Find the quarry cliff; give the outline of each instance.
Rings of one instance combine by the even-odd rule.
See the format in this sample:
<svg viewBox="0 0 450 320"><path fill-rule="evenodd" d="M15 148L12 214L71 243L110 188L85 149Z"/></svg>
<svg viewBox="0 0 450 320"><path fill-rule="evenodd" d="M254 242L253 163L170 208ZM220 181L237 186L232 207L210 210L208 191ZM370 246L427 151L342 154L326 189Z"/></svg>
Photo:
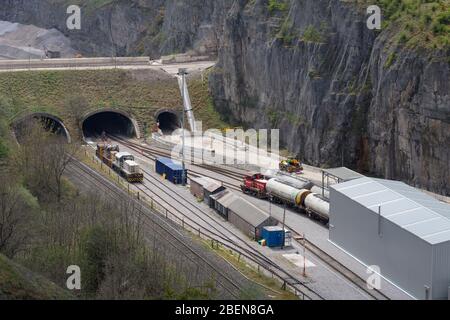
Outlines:
<svg viewBox="0 0 450 320"><path fill-rule="evenodd" d="M366 25L366 1L312 0L189 0L80 1L84 13L82 30L69 32L65 26L67 0L5 0L0 6L0 20L32 24L46 28L55 27L71 39L73 47L85 55L128 55L145 54L155 58L162 55L192 50L217 57L219 62L209 78L210 91L215 107L228 122L255 128L280 128L282 145L311 165L322 166L347 166L372 175L405 181L412 185L450 196L450 106L449 31L450 17L448 0L423 3L419 1L396 1L378 1L384 12L382 30L369 30Z"/></svg>

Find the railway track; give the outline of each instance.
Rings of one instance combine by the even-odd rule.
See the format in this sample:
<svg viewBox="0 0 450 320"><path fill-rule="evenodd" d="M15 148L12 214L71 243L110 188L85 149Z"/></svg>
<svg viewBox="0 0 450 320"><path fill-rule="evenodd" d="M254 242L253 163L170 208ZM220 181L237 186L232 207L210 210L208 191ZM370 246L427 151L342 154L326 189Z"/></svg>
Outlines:
<svg viewBox="0 0 450 320"><path fill-rule="evenodd" d="M215 167L210 165L203 165L197 164L191 167L188 171L188 179L190 176L195 177L205 176L217 180L217 174L224 176L234 181L234 182L227 181L221 180L220 182L226 187L236 191L241 191L240 184L243 178L243 174L240 174L228 169L219 167ZM137 152L148 159L152 161L156 160L157 156L167 157L172 158L171 151L148 147L145 147L116 136L110 136L110 140L118 142L124 145L130 149ZM209 172L209 173L201 172L192 168L193 167L197 167ZM181 159L175 159L180 161Z"/></svg>
<svg viewBox="0 0 450 320"><path fill-rule="evenodd" d="M121 199L128 200L132 199L135 204L138 211L145 218L144 222L145 226L151 229L164 239L168 241L165 242L175 248L179 253L183 255L201 268L208 268L208 271L216 273L215 280L220 286L234 298L239 299L241 291L241 284L216 270L216 268L197 251L189 246L183 240L184 235L173 226L156 214L151 214L145 210L143 205L110 182L97 174L97 173L85 165L76 160L71 163L78 169L86 174L81 174L82 181L89 181L99 188L106 190L109 196L116 200ZM193 257L201 263L198 263L192 259Z"/></svg>
<svg viewBox="0 0 450 320"><path fill-rule="evenodd" d="M135 186L143 196L150 198L152 202L157 204L166 210L166 218L169 218L168 213L178 218L183 225L187 225L194 231L199 231L213 240L225 247L241 255L279 278L284 285L289 285L305 299L310 300L325 300L325 298L318 293L305 282L295 278L288 272L259 252L253 248L238 235L232 232L212 219L215 224L211 223L200 215L194 212L192 208L199 210L202 214L207 215L207 212L187 201L166 185L160 180L152 176L149 172L144 170L146 176L145 181L151 183L151 188L138 184ZM186 203L177 202L177 206L164 199L153 190L152 188L156 188L162 192L170 195L174 199L178 199ZM184 207L200 221L200 223L178 209L178 206ZM229 237L236 237L236 241ZM226 237L222 234L230 234ZM151 177L151 180L147 177Z"/></svg>
<svg viewBox="0 0 450 320"><path fill-rule="evenodd" d="M153 199L158 198L160 206L172 208L171 214L175 216L174 211L178 213L177 219L181 214L183 223L195 224L196 229L200 228L213 239L219 241L235 251L249 255L253 258L252 260L269 271L277 275L285 282L296 288L297 291L302 292L305 296L317 298L323 300L324 298L312 289L305 283L296 279L278 265L258 251L253 248L243 239L241 235L234 233L213 219L206 219L202 216L208 216L208 212L198 207L187 201L158 179L152 176L150 172L144 170L145 176L150 178L144 178L146 182L150 183L152 188L155 188L166 194L169 194L173 199L177 201L177 207L171 204L160 196L152 189L144 186L136 186L142 194ZM181 211L178 207L179 205L188 211L198 219L197 221ZM165 205L160 205L162 201Z"/></svg>
<svg viewBox="0 0 450 320"><path fill-rule="evenodd" d="M353 283L359 288L376 300L389 300L389 297L377 289L372 290L368 289L366 281L334 258L307 239L305 239L307 248L308 248L309 252L322 261L327 265ZM156 160L156 157L152 157L151 153L161 156L170 157L171 155L169 151L162 150L157 148L145 147L139 145L128 141L119 137L111 137L114 139L132 149L139 152L145 156L145 152L149 153L148 157L152 160ZM196 165L204 169L218 173L228 178L236 180L240 184L244 175L228 169L206 165ZM303 237L293 228L286 223L286 227L289 228L297 239L302 239ZM229 187L234 190L241 191L241 189L235 185L229 186L229 183L221 181L224 185ZM197 172L190 170L197 175L205 176L204 172ZM217 177L211 177L213 178L217 180Z"/></svg>

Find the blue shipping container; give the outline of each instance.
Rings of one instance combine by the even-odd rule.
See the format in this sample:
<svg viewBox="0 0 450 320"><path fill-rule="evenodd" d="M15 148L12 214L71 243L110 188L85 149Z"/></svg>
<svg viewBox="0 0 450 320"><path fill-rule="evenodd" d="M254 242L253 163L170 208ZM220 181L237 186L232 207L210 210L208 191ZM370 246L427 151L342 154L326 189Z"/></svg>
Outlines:
<svg viewBox="0 0 450 320"><path fill-rule="evenodd" d="M283 229L280 227L264 227L262 231L262 238L265 240L268 247L282 247L284 243L283 243L285 239Z"/></svg>
<svg viewBox="0 0 450 320"><path fill-rule="evenodd" d="M187 171L186 169L183 176L183 170L182 164L173 160L168 158L161 157L156 159L156 164L155 169L158 174L166 176L166 179L175 184L183 184L183 178L184 176L185 183L187 183Z"/></svg>

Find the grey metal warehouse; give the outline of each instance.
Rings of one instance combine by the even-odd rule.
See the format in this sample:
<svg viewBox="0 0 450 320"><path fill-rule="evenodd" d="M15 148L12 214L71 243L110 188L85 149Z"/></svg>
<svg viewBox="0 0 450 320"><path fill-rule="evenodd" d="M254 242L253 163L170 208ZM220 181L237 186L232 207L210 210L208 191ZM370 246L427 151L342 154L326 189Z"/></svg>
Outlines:
<svg viewBox="0 0 450 320"><path fill-rule="evenodd" d="M450 283L450 205L445 204L401 182L367 178L361 178L355 180L331 186L330 233L330 240L338 246L367 266L378 266L383 277L416 299L448 299Z"/></svg>

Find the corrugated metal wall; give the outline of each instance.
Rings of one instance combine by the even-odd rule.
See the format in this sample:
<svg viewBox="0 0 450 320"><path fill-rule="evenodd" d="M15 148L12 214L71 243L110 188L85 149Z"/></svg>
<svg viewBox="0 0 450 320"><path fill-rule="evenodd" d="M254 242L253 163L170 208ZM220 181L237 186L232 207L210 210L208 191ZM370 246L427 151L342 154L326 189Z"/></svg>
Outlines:
<svg viewBox="0 0 450 320"><path fill-rule="evenodd" d="M450 279L450 242L446 242L434 246L433 255L434 264L433 275L433 280L432 295L433 299L443 299L447 300L450 299L449 295Z"/></svg>
<svg viewBox="0 0 450 320"><path fill-rule="evenodd" d="M228 221L231 223L248 236L252 239L256 239L255 230L256 229L243 219L237 214L231 210L229 210L228 213Z"/></svg>
<svg viewBox="0 0 450 320"><path fill-rule="evenodd" d="M375 265L380 267L382 275L410 294L419 299L424 299L426 295L425 285L431 288L432 280L432 246L426 242L382 217L381 230L381 237L378 231L378 215L332 188L331 192L330 233L330 240L369 266Z"/></svg>

